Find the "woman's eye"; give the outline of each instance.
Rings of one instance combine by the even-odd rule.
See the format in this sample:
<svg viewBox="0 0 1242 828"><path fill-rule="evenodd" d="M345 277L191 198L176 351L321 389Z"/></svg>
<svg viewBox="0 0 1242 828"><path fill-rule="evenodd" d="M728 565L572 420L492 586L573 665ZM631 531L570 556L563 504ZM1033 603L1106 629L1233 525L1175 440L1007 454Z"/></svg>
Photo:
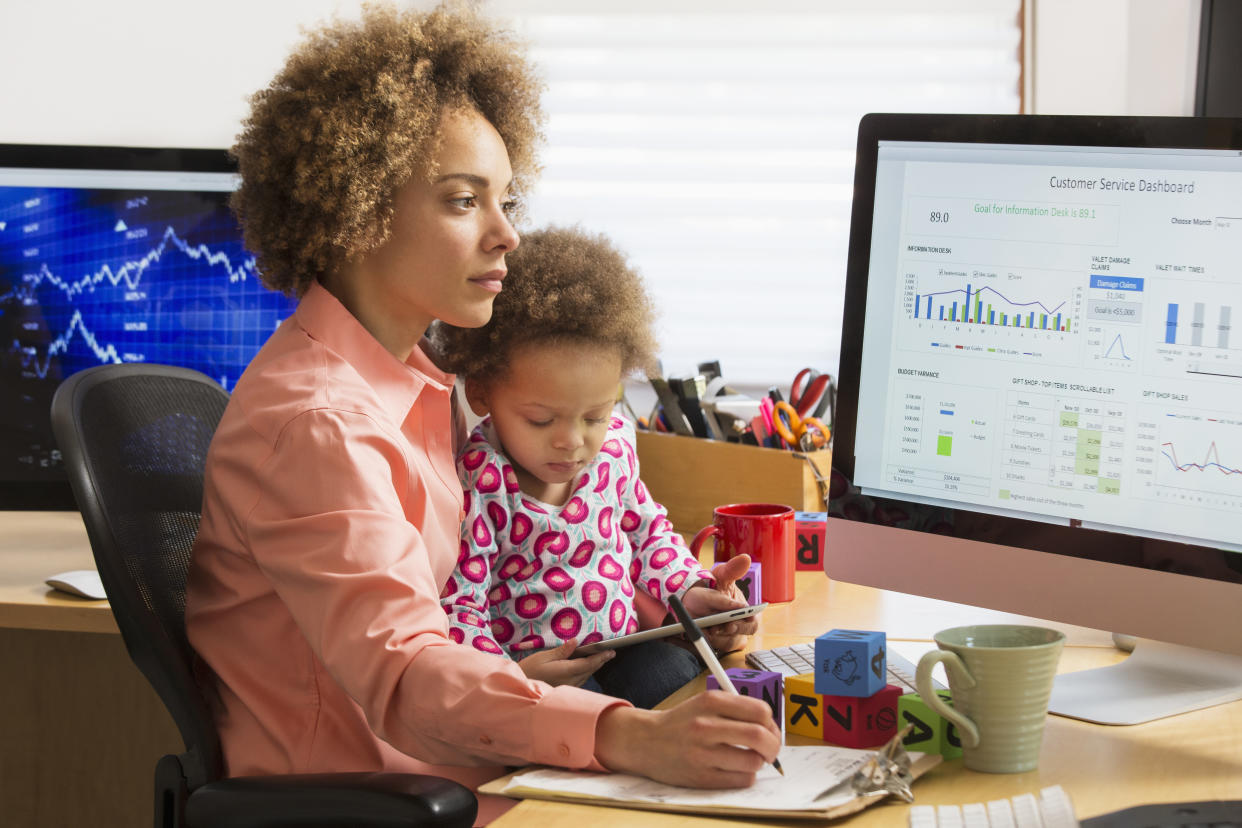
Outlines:
<svg viewBox="0 0 1242 828"><path fill-rule="evenodd" d="M591 425L599 425L603 424L607 422L609 418L607 417L603 417L601 418L587 418L586 422Z"/></svg>
<svg viewBox="0 0 1242 828"><path fill-rule="evenodd" d="M477 200L475 196L464 196L456 198L450 200L450 203L462 209L467 209L475 207L477 203Z"/></svg>
<svg viewBox="0 0 1242 828"><path fill-rule="evenodd" d="M501 202L501 208L503 213L507 215L511 215L518 211L520 204L519 199L509 199Z"/></svg>
<svg viewBox="0 0 1242 828"><path fill-rule="evenodd" d="M534 427L538 428L545 427L551 424L553 422L551 420L537 421L528 419L528 424Z"/></svg>

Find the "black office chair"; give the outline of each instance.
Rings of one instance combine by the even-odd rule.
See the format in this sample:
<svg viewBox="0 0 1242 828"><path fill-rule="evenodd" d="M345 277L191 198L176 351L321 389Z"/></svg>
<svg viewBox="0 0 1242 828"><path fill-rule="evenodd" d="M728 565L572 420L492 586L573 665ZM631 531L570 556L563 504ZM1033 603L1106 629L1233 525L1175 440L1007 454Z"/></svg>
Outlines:
<svg viewBox="0 0 1242 828"><path fill-rule="evenodd" d="M441 826L472 826L478 802L470 790L453 781L430 776L389 773L355 773L233 778L222 778L222 755L214 722L192 672L193 653L186 636L184 618L186 577L192 544L199 524L206 452L229 395L205 375L188 369L149 364L125 364L94 367L73 375L57 389L51 411L54 434L63 453L73 493L82 512L99 573L130 656L156 690L180 730L186 751L159 759L155 773L155 828L261 828Z"/></svg>

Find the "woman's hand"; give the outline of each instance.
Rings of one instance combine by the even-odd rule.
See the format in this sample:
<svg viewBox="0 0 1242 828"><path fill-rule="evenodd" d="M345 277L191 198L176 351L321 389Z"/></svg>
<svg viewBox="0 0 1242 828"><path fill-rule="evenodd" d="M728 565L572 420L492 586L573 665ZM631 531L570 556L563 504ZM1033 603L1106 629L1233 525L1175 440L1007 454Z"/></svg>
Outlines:
<svg viewBox="0 0 1242 828"><path fill-rule="evenodd" d="M738 788L750 786L764 763L776 758L781 745L781 736L768 705L758 699L713 690L701 693L668 710L650 711L627 707L614 707L603 712L596 723L595 757L608 769L641 775L664 783L699 788Z"/></svg>
<svg viewBox="0 0 1242 828"><path fill-rule="evenodd" d="M716 589L700 585L687 590L682 599L683 604L692 616L697 617L748 606L745 598L735 584L736 580L746 574L752 562L748 555L742 554L715 566L712 571L717 583ZM745 638L758 630L757 617L752 617L704 628L702 632L709 645L717 652L727 652L744 647Z"/></svg>
<svg viewBox="0 0 1242 828"><path fill-rule="evenodd" d="M596 654L573 659L569 658L578 645L578 638L571 638L560 646L524 657L517 662L528 678L540 680L554 686L563 685L581 686L598 668L615 656L615 650L605 650Z"/></svg>

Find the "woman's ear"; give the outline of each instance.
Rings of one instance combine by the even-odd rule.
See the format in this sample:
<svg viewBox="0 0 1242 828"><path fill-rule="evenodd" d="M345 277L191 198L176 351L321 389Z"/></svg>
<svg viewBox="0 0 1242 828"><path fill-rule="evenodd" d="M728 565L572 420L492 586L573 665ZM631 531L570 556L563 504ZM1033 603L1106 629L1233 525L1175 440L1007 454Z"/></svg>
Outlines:
<svg viewBox="0 0 1242 828"><path fill-rule="evenodd" d="M466 378L463 384L463 388L466 400L471 410L476 416L483 417L490 413L487 397L487 391L484 384L473 378Z"/></svg>

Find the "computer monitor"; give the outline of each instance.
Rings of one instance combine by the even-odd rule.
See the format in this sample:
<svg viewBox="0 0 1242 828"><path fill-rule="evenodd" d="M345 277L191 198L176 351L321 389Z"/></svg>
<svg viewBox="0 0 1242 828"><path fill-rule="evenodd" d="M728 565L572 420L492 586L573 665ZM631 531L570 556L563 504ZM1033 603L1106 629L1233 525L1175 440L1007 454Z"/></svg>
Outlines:
<svg viewBox="0 0 1242 828"><path fill-rule="evenodd" d="M75 509L50 426L49 405L57 385L72 373L104 362L150 361L198 369L230 389L249 360L294 305L287 297L265 290L256 278L254 258L244 250L239 228L226 203L238 180L232 162L224 150L0 145L0 342L4 343L0 382L0 509Z"/></svg>
<svg viewBox="0 0 1242 828"><path fill-rule="evenodd" d="M825 554L825 571L833 578L1197 648L1209 664L1196 672L1189 651L1143 642L1118 668L1059 677L1051 710L1096 721L1140 720L1242 696L1242 519L1242 334L1231 330L1242 309L1242 119L923 115L866 115L859 129L833 460L857 489L834 501Z"/></svg>

